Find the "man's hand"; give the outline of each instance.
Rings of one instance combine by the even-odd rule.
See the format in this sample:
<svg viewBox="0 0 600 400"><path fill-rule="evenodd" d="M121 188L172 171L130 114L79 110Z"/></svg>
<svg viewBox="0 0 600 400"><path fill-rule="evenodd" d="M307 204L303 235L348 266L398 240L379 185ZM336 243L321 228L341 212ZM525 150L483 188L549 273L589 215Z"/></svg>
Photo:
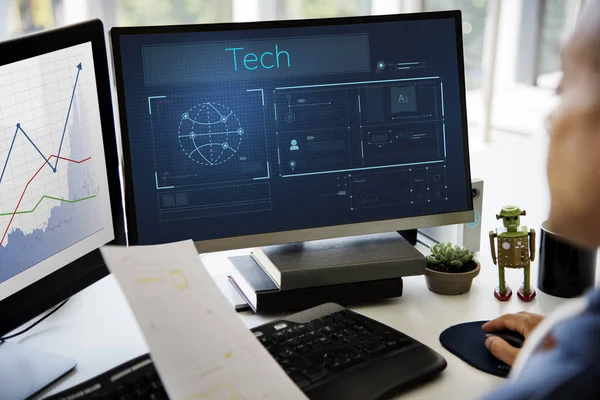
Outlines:
<svg viewBox="0 0 600 400"><path fill-rule="evenodd" d="M536 314L525 312L521 312L516 314L507 314L483 324L482 329L487 333L493 333L493 332L506 329L520 333L526 339L539 323L543 320L543 316ZM486 348L497 358L507 364L512 366L520 350L512 346L500 337L488 337L485 342Z"/></svg>

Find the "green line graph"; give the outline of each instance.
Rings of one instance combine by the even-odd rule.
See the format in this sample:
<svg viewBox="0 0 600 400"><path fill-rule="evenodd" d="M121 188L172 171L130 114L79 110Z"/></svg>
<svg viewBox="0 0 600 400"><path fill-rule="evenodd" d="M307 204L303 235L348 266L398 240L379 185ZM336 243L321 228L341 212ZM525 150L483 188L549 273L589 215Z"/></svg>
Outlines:
<svg viewBox="0 0 600 400"><path fill-rule="evenodd" d="M62 202L73 204L87 200L97 197L96 195L86 197L79 199L74 200L70 200L49 196L43 195L40 199L36 204L31 210L14 212L4 213L0 213L0 217L16 215L33 213L44 199L47 199Z"/></svg>

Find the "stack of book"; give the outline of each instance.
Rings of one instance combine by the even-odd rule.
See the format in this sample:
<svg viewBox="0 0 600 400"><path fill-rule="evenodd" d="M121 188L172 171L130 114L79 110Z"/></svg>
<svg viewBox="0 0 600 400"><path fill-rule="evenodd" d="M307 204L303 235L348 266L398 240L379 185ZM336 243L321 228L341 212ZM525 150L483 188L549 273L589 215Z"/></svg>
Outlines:
<svg viewBox="0 0 600 400"><path fill-rule="evenodd" d="M372 235L351 240L333 239L310 242L300 245L269 246L254 250L250 255L229 257L235 269L230 278L232 284L255 312L277 312L308 308L327 302L334 302L340 304L361 303L402 296L403 287L402 276L423 274L425 266L425 260L422 254L395 233L394 234Z"/></svg>

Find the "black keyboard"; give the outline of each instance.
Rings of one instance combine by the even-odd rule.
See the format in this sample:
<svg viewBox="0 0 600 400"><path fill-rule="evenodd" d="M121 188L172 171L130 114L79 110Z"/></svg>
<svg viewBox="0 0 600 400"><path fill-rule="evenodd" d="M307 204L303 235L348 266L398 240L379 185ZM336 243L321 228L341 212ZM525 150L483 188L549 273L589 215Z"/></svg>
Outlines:
<svg viewBox="0 0 600 400"><path fill-rule="evenodd" d="M412 338L383 324L346 309L336 304L328 303L252 329L253 333L296 384L311 399L326 399L363 400L384 398L400 392L437 376L446 366L446 362L441 355ZM145 355L137 358L68 390L50 397L50 399L66 399L105 398L126 400L141 399L164 399L168 398L149 356Z"/></svg>
<svg viewBox="0 0 600 400"><path fill-rule="evenodd" d="M122 364L85 382L49 397L46 399L62 399L66 400L95 399L125 400L142 399L156 400L169 399L152 361L149 354L145 354Z"/></svg>

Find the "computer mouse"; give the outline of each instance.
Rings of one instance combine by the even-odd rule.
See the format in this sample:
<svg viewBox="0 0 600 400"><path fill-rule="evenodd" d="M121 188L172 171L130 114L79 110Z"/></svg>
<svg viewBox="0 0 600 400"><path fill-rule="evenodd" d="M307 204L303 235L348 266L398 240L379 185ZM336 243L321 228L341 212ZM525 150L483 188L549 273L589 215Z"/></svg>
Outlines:
<svg viewBox="0 0 600 400"><path fill-rule="evenodd" d="M524 340L522 336L515 332L507 330L499 331L489 334L482 330L482 326L486 321L483 320L458 324L448 328L441 333L439 339L442 345L449 351L470 365L484 372L501 377L507 377L511 369L510 366L493 356L490 351L486 348L485 343L486 339L490 335L501 337L515 347L521 347Z"/></svg>
<svg viewBox="0 0 600 400"><path fill-rule="evenodd" d="M500 331L491 332L486 334L486 337L491 337L495 336L503 339L507 342L514 347L518 348L522 348L525 338L521 334L515 331L507 330L502 330Z"/></svg>

